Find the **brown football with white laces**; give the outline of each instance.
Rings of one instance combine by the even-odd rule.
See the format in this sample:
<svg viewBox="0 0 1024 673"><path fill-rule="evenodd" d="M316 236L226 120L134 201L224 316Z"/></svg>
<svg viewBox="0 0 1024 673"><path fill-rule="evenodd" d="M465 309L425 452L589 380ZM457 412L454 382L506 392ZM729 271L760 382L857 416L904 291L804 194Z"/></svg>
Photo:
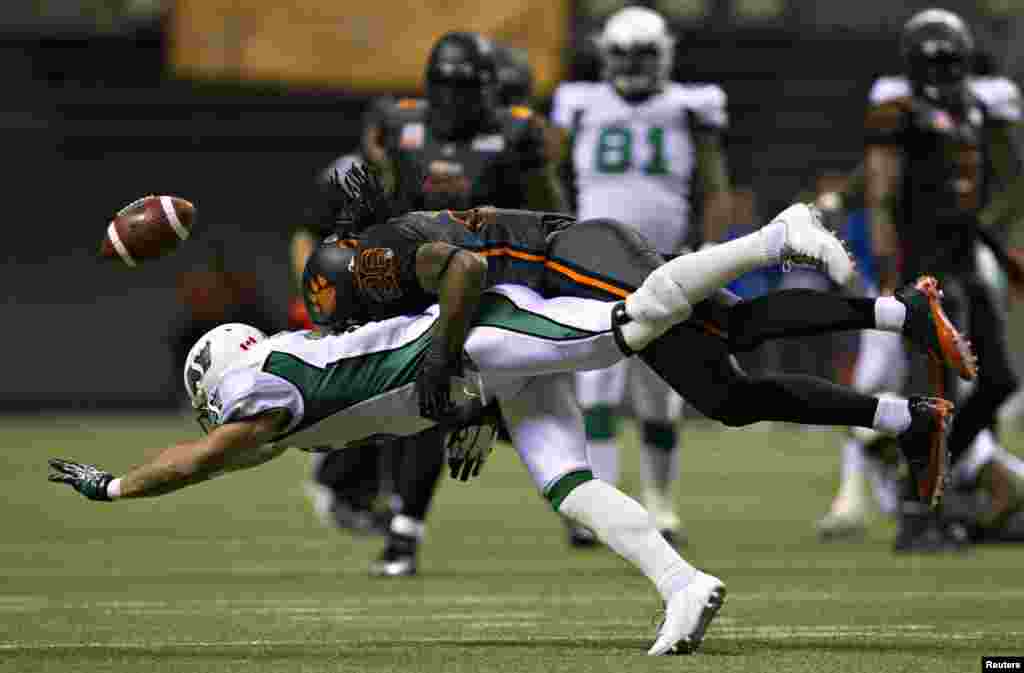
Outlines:
<svg viewBox="0 0 1024 673"><path fill-rule="evenodd" d="M196 219L196 209L192 203L179 197L166 196L147 196L136 200L119 210L108 225L100 250L101 258L118 261L130 267L134 267L147 260L159 258L171 253L177 246L191 235Z"/></svg>

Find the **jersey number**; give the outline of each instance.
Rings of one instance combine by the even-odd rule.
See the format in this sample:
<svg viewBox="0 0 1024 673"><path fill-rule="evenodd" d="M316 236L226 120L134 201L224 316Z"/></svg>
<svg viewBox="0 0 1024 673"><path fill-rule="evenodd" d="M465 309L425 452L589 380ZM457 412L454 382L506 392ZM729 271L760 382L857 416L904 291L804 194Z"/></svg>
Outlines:
<svg viewBox="0 0 1024 673"><path fill-rule="evenodd" d="M606 127L599 132L596 147L596 161L597 171L601 173L624 173L631 169L633 162L633 141L634 137L632 129L623 127ZM645 138L651 150L649 160L640 167L645 175L663 175L669 173L664 145L664 129L660 127L649 127Z"/></svg>

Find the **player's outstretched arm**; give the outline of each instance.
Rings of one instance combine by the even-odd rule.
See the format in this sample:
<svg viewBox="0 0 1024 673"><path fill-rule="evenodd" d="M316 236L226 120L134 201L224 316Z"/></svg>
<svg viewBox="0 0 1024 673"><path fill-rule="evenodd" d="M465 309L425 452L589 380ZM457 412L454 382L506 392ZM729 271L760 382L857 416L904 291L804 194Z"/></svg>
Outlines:
<svg viewBox="0 0 1024 673"><path fill-rule="evenodd" d="M440 308L440 317L432 338L431 345L423 359L416 383L421 415L435 420L451 412L450 378L459 373L463 348L485 284L487 272L487 260L480 255L442 242L421 245L416 254L416 272L421 286L426 290L437 294Z"/></svg>
<svg viewBox="0 0 1024 673"><path fill-rule="evenodd" d="M287 423L287 413L279 411L219 426L199 440L177 444L164 450L148 462L130 470L120 478L95 466L59 459L51 459L49 480L70 485L86 497L93 500L110 500L118 498L135 498L159 496L210 479L224 472L240 470L262 464L281 454L284 448L264 446L276 437Z"/></svg>

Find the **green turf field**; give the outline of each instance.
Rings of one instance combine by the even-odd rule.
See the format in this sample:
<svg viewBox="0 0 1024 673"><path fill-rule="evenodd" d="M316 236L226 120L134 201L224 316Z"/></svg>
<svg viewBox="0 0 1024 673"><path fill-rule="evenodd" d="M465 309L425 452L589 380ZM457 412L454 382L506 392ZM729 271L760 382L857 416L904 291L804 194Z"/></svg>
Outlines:
<svg viewBox="0 0 1024 673"><path fill-rule="evenodd" d="M643 656L654 635L660 602L647 581L608 551L570 552L559 523L534 490L511 449L502 445L479 482L443 484L416 580L373 580L364 575L367 562L380 548L379 538L353 538L320 526L302 494L308 457L289 453L275 463L153 501L90 503L66 487L46 483L46 458L53 455L96 462L116 472L139 460L146 451L192 435L192 428L173 417L98 417L3 418L0 460L4 499L0 511L0 670L104 673L340 671L509 672L768 671L978 671L983 654L1024 654L1024 548L981 548L962 558L897 558L889 553L892 524L878 520L865 543L818 544L811 526L832 495L838 451L833 433L753 429L716 432L709 425L687 431L679 502L693 542L684 555L727 582L728 601L697 656L655 659ZM626 487L636 485L636 454L626 456Z"/></svg>

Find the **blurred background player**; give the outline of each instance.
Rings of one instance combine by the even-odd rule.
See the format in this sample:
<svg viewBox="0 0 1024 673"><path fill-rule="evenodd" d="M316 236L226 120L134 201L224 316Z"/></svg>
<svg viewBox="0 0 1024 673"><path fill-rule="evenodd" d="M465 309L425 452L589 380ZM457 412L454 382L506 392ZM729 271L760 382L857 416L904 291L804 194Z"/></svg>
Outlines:
<svg viewBox="0 0 1024 673"><path fill-rule="evenodd" d="M610 217L633 225L664 255L675 256L693 239L711 244L722 239L730 220L730 185L720 138L727 124L726 94L715 84L682 84L670 81L676 44L663 18L653 10L629 6L610 16L597 40L603 67L603 82L563 82L554 93L552 121L568 135L577 202L575 211L580 219ZM613 484L619 481L619 464L616 415L620 406L627 407L640 424L641 448L642 501L667 539L678 543L686 539L673 505L672 488L679 472L677 425L683 401L641 361L633 357L607 370L581 373L577 376L578 395L585 410L589 457L601 479ZM692 232L690 199L696 176L703 199L701 232ZM592 544L592 533L571 525L568 540L577 547Z"/></svg>
<svg viewBox="0 0 1024 673"><path fill-rule="evenodd" d="M942 520L963 525L970 541L1022 541L1020 509L1024 506L1024 470L1021 461L999 444L994 424L981 430L954 468L951 491L946 494L941 512ZM870 431L853 430L845 441L841 454L840 485L827 513L817 524L819 534L824 540L862 536L865 532L870 511L876 506L885 515L895 515L899 504L896 451L891 442ZM874 330L861 332L852 385L863 393L903 392L907 373L907 355L898 337ZM867 213L863 206L862 166L855 171L851 189L837 195L846 211L845 236L869 291L877 292L878 277ZM992 55L979 50L975 54L973 72L968 84L973 90L1000 91L1004 106L1014 106L1020 97L1017 85L997 71ZM1008 288L1006 274L988 247L977 241L974 245L977 274L1005 314ZM948 533L941 537L934 532L918 540L912 550L958 548L961 544ZM1009 222L1002 222L993 230L1004 244L1008 243ZM961 395L969 390L971 384L959 383ZM867 493L874 495L874 507Z"/></svg>
<svg viewBox="0 0 1024 673"><path fill-rule="evenodd" d="M956 317L958 311L976 348L979 364L978 381L959 405L948 443L954 462L962 457L979 432L993 423L997 409L1019 385L1006 352L1004 314L979 274L975 258L978 230L998 227L1008 213L1019 212L1024 194L1019 188L1019 161L1011 130L1020 118L1020 101L1016 88L967 77L975 44L969 30L959 15L932 8L914 15L905 25L901 39L905 75L879 78L872 87L866 125L865 184L881 290L884 295L925 268L938 275ZM900 524L895 545L896 551L939 551L957 546L937 517L906 499L900 507ZM911 361L912 386L923 387L923 362ZM936 376L941 389L950 389L954 382Z"/></svg>
<svg viewBox="0 0 1024 673"><path fill-rule="evenodd" d="M531 91L532 79L524 54L510 48L502 49L500 60L493 44L476 33L452 32L440 38L433 47L426 67L426 98L378 102L363 133L363 158L392 179L399 173L425 176L417 209L456 209L483 204L561 212L566 206L551 160L550 143L543 120L520 102ZM443 465L442 435L429 433L412 442L405 442L397 449L390 476L397 513L391 520L385 549L369 570L373 575L400 576L416 574L416 552L425 530L424 524ZM337 493L359 494L363 503L387 491L388 470L375 474L378 462L339 458L340 463L318 473L316 483ZM345 235L343 222L334 227L338 234ZM501 99L515 104L503 107ZM505 90L499 84L504 77Z"/></svg>

